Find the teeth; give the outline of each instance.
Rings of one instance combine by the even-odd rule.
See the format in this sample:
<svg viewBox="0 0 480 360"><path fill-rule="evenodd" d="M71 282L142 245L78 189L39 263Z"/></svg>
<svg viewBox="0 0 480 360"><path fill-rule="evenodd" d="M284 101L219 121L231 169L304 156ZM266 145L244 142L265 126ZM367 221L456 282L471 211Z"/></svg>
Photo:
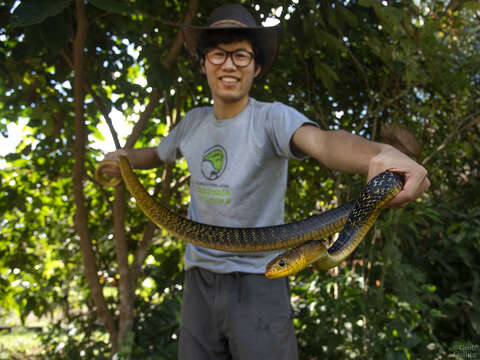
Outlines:
<svg viewBox="0 0 480 360"><path fill-rule="evenodd" d="M238 82L238 79L231 77L222 77L222 80L226 82L232 82L230 83L237 82Z"/></svg>

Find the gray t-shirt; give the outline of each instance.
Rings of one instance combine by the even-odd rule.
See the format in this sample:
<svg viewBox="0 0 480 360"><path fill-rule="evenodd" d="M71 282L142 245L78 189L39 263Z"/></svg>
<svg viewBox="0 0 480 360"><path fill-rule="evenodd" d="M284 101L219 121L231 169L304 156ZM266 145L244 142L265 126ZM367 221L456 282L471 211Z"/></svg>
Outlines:
<svg viewBox="0 0 480 360"><path fill-rule="evenodd" d="M158 155L163 162L172 162L181 157L185 157L191 175L190 190L189 218L202 223L221 226L238 227L257 227L281 224L284 222L284 204L287 181L288 159L299 157L291 150L290 143L291 139L296 130L305 123L314 124L293 108L278 102L270 103L260 102L250 97L247 107L235 118L218 120L214 116L212 107L199 107L188 112L185 117L161 142L158 147ZM279 251L244 253L225 252L206 248L187 243L185 257L185 270L197 266L218 273L240 272L255 273L263 273L268 262L281 252Z"/></svg>

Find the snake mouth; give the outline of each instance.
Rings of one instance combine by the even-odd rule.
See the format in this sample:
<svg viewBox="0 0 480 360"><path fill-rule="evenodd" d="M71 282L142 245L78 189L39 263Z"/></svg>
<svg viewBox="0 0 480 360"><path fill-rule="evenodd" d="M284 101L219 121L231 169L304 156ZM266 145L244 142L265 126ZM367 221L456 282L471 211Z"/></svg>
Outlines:
<svg viewBox="0 0 480 360"><path fill-rule="evenodd" d="M305 257L302 252L298 251L298 248L293 248L286 252L281 254L268 263L265 270L265 276L270 279L278 278L287 276L295 273L301 270L306 267L308 263Z"/></svg>
<svg viewBox="0 0 480 360"><path fill-rule="evenodd" d="M295 271L292 270L286 267L281 267L277 262L275 263L271 263L267 264L265 271L265 277L269 279L273 279L287 276L295 272Z"/></svg>

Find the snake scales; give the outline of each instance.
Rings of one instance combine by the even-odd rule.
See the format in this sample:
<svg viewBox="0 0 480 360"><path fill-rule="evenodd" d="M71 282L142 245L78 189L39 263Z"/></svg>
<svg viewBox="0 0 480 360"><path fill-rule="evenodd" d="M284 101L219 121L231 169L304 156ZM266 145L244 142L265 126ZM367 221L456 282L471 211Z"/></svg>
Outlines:
<svg viewBox="0 0 480 360"><path fill-rule="evenodd" d="M132 170L126 156L119 156L118 166L120 167L122 178L141 210L156 224L178 238L191 243L218 250L238 252L253 252L292 248L292 250L282 254L267 265L265 275L270 278L285 276L300 270L315 260L321 268L330 268L339 264L353 252L375 221L385 204L399 192L403 183L401 175L387 171L376 176L368 183L356 201L347 203L334 209L315 215L301 221L280 225L255 228L233 228L208 225L189 220L178 215L159 203L145 190ZM320 240L340 231L342 230L338 238L329 248ZM105 184L100 175L100 170L103 166L112 164L112 162L104 162L97 168L96 176L100 183ZM116 183L105 183L110 186Z"/></svg>

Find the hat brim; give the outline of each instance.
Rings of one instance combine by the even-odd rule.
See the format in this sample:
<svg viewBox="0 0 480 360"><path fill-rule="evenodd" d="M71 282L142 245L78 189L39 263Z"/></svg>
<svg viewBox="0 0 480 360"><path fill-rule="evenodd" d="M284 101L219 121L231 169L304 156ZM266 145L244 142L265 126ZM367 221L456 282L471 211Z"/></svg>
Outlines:
<svg viewBox="0 0 480 360"><path fill-rule="evenodd" d="M184 38L184 43L188 53L197 62L201 61L199 60L196 49L198 41L203 33L206 32L216 31L225 29L240 30L238 31L247 30L258 33L260 39L262 39L261 45L263 49L265 60L258 78L264 78L270 71L279 53L280 33L280 26L264 27L259 26L255 27L221 26L223 27L204 27L182 24L181 28Z"/></svg>

